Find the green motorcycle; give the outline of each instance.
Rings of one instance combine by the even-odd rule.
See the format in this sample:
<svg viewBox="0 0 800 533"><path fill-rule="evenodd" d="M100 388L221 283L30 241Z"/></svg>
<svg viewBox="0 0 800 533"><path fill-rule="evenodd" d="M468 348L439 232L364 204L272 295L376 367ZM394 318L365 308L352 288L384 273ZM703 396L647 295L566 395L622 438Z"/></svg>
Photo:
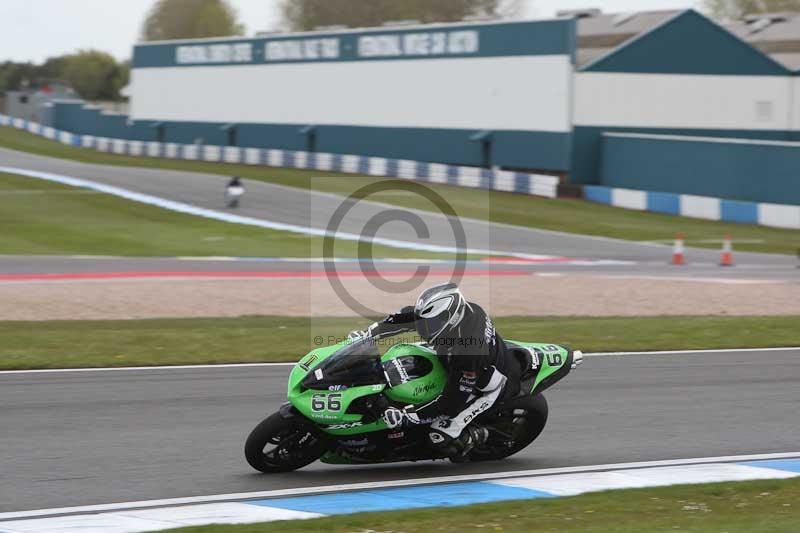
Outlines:
<svg viewBox="0 0 800 533"><path fill-rule="evenodd" d="M245 443L245 456L250 466L264 473L285 472L301 468L317 460L332 464L366 464L439 459L445 459L427 445L427 424L409 424L392 430L385 425L382 416L387 407L425 404L436 398L444 389L447 378L446 371L433 349L424 344L397 344L381 355L372 339L359 339L313 350L295 365L289 376L287 403L255 427ZM486 442L472 449L467 456L458 458L459 462L495 460L511 456L531 444L543 430L548 416L548 406L542 392L565 376L582 362L582 352L552 344L506 341L509 348L525 370L522 375L520 394L512 399L498 403L471 422L486 428L490 434Z"/></svg>

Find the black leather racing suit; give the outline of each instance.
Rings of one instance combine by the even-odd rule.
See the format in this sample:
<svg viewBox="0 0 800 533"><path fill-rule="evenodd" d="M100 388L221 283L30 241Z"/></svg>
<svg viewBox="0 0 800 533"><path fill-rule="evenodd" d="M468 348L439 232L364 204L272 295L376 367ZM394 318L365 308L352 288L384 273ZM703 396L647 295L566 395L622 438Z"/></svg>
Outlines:
<svg viewBox="0 0 800 533"><path fill-rule="evenodd" d="M441 395L428 404L417 407L415 411L421 423L430 423L443 417L453 420L440 430L455 439L473 418L490 407L496 401L514 396L519 393L521 368L517 360L509 353L501 336L497 333L491 320L482 308L474 303L468 303L463 318L458 326L442 333L439 337L429 344L433 347L448 373L447 383ZM415 331L414 308L409 306L370 327L370 333L373 338L380 338L407 332ZM461 417L463 424L458 423L457 417Z"/></svg>

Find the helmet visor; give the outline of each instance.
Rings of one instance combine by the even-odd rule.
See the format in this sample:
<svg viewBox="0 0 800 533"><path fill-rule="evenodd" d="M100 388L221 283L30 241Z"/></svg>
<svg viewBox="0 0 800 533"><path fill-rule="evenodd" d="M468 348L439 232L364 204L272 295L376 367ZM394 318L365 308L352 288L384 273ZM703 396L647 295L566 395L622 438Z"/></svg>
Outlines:
<svg viewBox="0 0 800 533"><path fill-rule="evenodd" d="M428 342L432 341L442 333L446 327L450 317L448 313L442 313L436 316L428 318L423 318L415 314L415 323L416 329L421 338Z"/></svg>

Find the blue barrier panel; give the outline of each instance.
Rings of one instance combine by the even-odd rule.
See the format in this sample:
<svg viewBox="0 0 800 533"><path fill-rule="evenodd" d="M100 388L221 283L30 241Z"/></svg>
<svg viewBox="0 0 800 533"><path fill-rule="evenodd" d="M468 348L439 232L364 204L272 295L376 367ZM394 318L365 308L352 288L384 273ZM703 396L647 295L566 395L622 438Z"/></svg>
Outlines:
<svg viewBox="0 0 800 533"><path fill-rule="evenodd" d="M675 215L680 215L680 195L674 193L652 192L647 192L647 210L657 212Z"/></svg>
<svg viewBox="0 0 800 533"><path fill-rule="evenodd" d="M494 172L490 169L481 169L480 183L480 187L486 189L492 189L494 184Z"/></svg>
<svg viewBox="0 0 800 533"><path fill-rule="evenodd" d="M395 159L387 159L386 164L386 176L394 177L398 177L398 161Z"/></svg>
<svg viewBox="0 0 800 533"><path fill-rule="evenodd" d="M368 174L369 172L369 159L368 157L360 156L358 159L358 173L364 174Z"/></svg>
<svg viewBox="0 0 800 533"><path fill-rule="evenodd" d="M459 173L459 167L450 165L447 168L447 183L453 185L458 185Z"/></svg>
<svg viewBox="0 0 800 533"><path fill-rule="evenodd" d="M720 212L721 220L732 222L758 224L758 203L722 199L720 203Z"/></svg>
<svg viewBox="0 0 800 533"><path fill-rule="evenodd" d="M529 193L530 189L530 178L529 174L517 172L514 176L514 188L515 192L524 193Z"/></svg>
<svg viewBox="0 0 800 533"><path fill-rule="evenodd" d="M607 204L612 204L612 189L607 187L589 185L583 187L584 198L590 201Z"/></svg>
<svg viewBox="0 0 800 533"><path fill-rule="evenodd" d="M430 164L427 162L417 162L416 176L423 181L430 181Z"/></svg>
<svg viewBox="0 0 800 533"><path fill-rule="evenodd" d="M342 155L340 154L333 154L332 161L332 170L338 172L342 172L343 170L343 166Z"/></svg>

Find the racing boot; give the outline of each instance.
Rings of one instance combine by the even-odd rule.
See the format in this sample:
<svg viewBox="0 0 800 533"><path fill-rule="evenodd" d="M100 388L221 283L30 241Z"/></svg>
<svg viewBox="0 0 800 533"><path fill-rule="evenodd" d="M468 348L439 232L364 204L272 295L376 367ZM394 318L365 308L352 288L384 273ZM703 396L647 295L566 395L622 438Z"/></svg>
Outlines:
<svg viewBox="0 0 800 533"><path fill-rule="evenodd" d="M489 434L488 430L484 427L480 427L473 424L467 427L457 439L454 439L454 443L457 448L460 448L457 454L450 457L451 462L458 463L467 462L469 453L477 446L484 444L488 440Z"/></svg>
<svg viewBox="0 0 800 533"><path fill-rule="evenodd" d="M439 454L449 458L453 462L467 462L469 453L476 447L486 442L489 434L486 428L477 426L473 424L464 429L459 437L454 438L441 431L431 428L429 432L429 439L432 446Z"/></svg>

